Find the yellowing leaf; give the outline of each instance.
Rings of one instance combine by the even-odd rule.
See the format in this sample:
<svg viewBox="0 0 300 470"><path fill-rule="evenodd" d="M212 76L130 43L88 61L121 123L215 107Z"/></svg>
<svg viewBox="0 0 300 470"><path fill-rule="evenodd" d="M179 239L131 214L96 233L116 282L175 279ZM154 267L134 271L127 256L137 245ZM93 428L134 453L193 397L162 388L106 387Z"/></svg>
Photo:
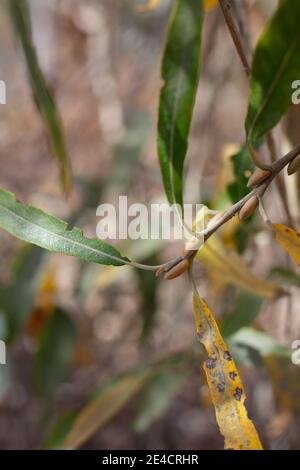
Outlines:
<svg viewBox="0 0 300 470"><path fill-rule="evenodd" d="M140 4L136 6L136 10L141 13L150 11L154 9L159 5L160 1L161 0L148 0L148 2L144 4ZM209 10L216 6L218 4L218 0L205 0L204 4L204 8L205 10Z"/></svg>
<svg viewBox="0 0 300 470"><path fill-rule="evenodd" d="M196 256L196 259L205 265L208 270L213 272L215 276L222 280L227 284L230 283L247 291L262 297L273 298L279 293L279 287L275 284L264 280L253 274L239 254L233 250L228 249L217 235L213 235L198 252Z"/></svg>
<svg viewBox="0 0 300 470"><path fill-rule="evenodd" d="M297 265L300 266L300 234L293 229L281 224L273 224L272 227L275 232L276 236L276 240L279 245L286 251Z"/></svg>
<svg viewBox="0 0 300 470"><path fill-rule="evenodd" d="M220 288L223 280L224 287L227 283L232 284L256 295L267 298L275 298L280 292L279 286L274 283L266 281L253 274L246 264L243 259L236 251L227 247L218 234L214 234L199 249L195 259L205 265L209 272L213 274L214 280L218 279L218 284ZM211 214L207 207L204 205L197 215L193 224L193 230L201 231L210 222ZM196 238L191 237L186 246L195 244Z"/></svg>
<svg viewBox="0 0 300 470"><path fill-rule="evenodd" d="M143 4L140 4L136 6L136 10L141 13L150 11L154 9L159 5L160 1L161 0L148 0L148 2Z"/></svg>
<svg viewBox="0 0 300 470"><path fill-rule="evenodd" d="M220 431L225 439L225 449L244 450L262 450L262 445L252 421L248 418L247 411L244 404L246 397L244 389L235 364L220 333L216 322L211 312L206 304L200 297L194 285L194 311L197 334L206 351L208 357L203 366L206 376L213 404L215 408L216 418Z"/></svg>
<svg viewBox="0 0 300 470"><path fill-rule="evenodd" d="M205 0L204 4L204 8L206 11L211 9L215 7L218 3L218 0Z"/></svg>
<svg viewBox="0 0 300 470"><path fill-rule="evenodd" d="M76 419L71 429L64 442L63 448L68 450L77 449L85 442L110 419L120 411L133 395L139 391L149 377L149 372L145 371L138 372L123 376L106 387L98 397L90 402L82 411Z"/></svg>

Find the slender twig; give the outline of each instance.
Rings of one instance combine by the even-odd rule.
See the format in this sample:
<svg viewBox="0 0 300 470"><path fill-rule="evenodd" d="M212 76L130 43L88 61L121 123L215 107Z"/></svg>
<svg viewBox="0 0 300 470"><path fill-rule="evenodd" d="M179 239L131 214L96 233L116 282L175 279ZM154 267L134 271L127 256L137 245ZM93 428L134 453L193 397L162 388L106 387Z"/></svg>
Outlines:
<svg viewBox="0 0 300 470"><path fill-rule="evenodd" d="M252 52L251 51L250 37L248 35L242 8L240 3L239 3L234 0L218 0L221 8L228 28L247 77L249 78L251 69L250 65ZM279 178L276 182L280 197L287 216L288 221L291 225L293 223L287 200L287 193L283 181ZM277 154L272 131L267 132L267 144L269 151L272 160L277 160ZM255 165L263 169L269 169L268 166L259 162L257 158L253 158L253 154L249 152L251 158ZM236 18L236 22L233 16L232 12L233 8Z"/></svg>
<svg viewBox="0 0 300 470"><path fill-rule="evenodd" d="M245 53L249 64L251 63L252 49L251 44L250 33L247 20L246 11L246 4L238 0L232 0L232 7L233 7L238 26Z"/></svg>
<svg viewBox="0 0 300 470"><path fill-rule="evenodd" d="M289 207L287 199L287 194L286 189L282 175L281 173L276 180L276 184L280 197L280 198L285 210L288 222L292 225L293 221ZM277 154L276 143L273 135L270 131L266 137L270 155L272 163L274 163L277 159L278 158Z"/></svg>
<svg viewBox="0 0 300 470"><path fill-rule="evenodd" d="M201 245L211 237L220 227L226 223L236 215L250 198L255 196L261 201L262 197L272 182L288 164L291 161L300 153L300 144L280 159L277 159L276 151L272 134L270 130L267 136L267 143L272 160L272 164L267 167L270 171L270 176L265 180L259 184L250 192L239 201L230 207L212 224L208 226L200 233L194 233L194 236L199 239L199 243L196 244L196 248L185 251L183 255L177 257L158 267L157 274L166 273L183 261L193 259ZM241 10L238 5L233 3L233 0L219 0L220 5L229 31L242 64L246 75L249 79L250 71L251 48L249 36L245 27L245 20L241 14ZM291 221L290 213L286 199L286 195L279 191L289 221ZM237 17L237 22L233 19L232 10L233 6ZM148 269L153 270L155 266L149 266ZM255 165L262 167L267 165Z"/></svg>
<svg viewBox="0 0 300 470"><path fill-rule="evenodd" d="M218 0L221 8L227 25L230 33L238 54L243 65L246 76L248 77L250 73L250 64L247 57L247 54L243 45L238 28L234 20L231 12L232 6L230 0Z"/></svg>
<svg viewBox="0 0 300 470"><path fill-rule="evenodd" d="M210 225L200 232L194 234L199 240L198 246L194 249L188 250L182 255L166 263L159 268L159 273L163 272L166 273L176 266L182 261L186 259L189 260L193 259L201 245L206 241L223 225L233 218L242 208L245 204L252 196L256 196L260 200L272 182L280 173L296 156L300 154L300 142L296 147L271 165L271 173L269 177L258 185L239 201L230 207L216 220L215 224Z"/></svg>

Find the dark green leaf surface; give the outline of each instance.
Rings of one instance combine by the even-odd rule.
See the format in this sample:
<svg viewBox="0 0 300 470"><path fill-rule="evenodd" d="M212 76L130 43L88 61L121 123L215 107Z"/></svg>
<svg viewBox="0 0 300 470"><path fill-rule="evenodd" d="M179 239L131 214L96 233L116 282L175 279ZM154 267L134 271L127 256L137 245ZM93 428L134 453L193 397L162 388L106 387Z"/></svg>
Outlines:
<svg viewBox="0 0 300 470"><path fill-rule="evenodd" d="M71 186L71 172L70 165L64 141L62 127L59 114L51 88L47 82L39 65L37 55L31 37L30 11L26 0L9 0L9 6L11 18L23 49L25 59L33 95L37 106L47 128L51 143L52 151L59 165L61 182L65 191L69 190Z"/></svg>
<svg viewBox="0 0 300 470"><path fill-rule="evenodd" d="M164 415L175 397L183 386L184 383L187 379L188 374L190 371L188 367L185 370L179 369L172 371L165 371L155 374L147 384L146 384L139 400L139 412L133 423L133 427L136 432L145 432L153 423Z"/></svg>
<svg viewBox="0 0 300 470"><path fill-rule="evenodd" d="M0 288L0 309L4 312L6 324L6 330L4 335L0 337L5 339L8 342L12 341L15 337L23 328L34 306L35 297L38 289L41 271L46 252L38 247L27 245L18 256L13 271L13 279L10 285Z"/></svg>
<svg viewBox="0 0 300 470"><path fill-rule="evenodd" d="M300 277L298 274L291 270L284 268L278 267L274 267L271 271L269 275L270 278L281 278L282 281L300 288Z"/></svg>
<svg viewBox="0 0 300 470"><path fill-rule="evenodd" d="M160 96L158 131L158 152L165 191L169 202L182 205L183 197L183 167L187 149L189 132L199 77L201 37L203 14L202 0L175 0L168 28L166 45L162 62L162 77L164 84Z"/></svg>
<svg viewBox="0 0 300 470"><path fill-rule="evenodd" d="M57 309L46 325L41 337L37 352L35 357L34 372L34 383L38 392L43 395L51 395L59 383L64 380L71 362L74 350L76 335L75 324L71 318L61 310Z"/></svg>
<svg viewBox="0 0 300 470"><path fill-rule="evenodd" d="M120 255L120 253L113 247L95 238L91 239L84 237L81 231L76 227L71 230L67 230L67 224L63 221L31 206L27 206L17 202L13 194L0 189L0 227L19 239L39 246L50 251L62 253L80 258L84 260L101 264L119 266L126 264L128 260Z"/></svg>
<svg viewBox="0 0 300 470"><path fill-rule="evenodd" d="M247 184L250 173L253 169L253 166L249 158L247 149L243 146L238 153L234 154L231 158L235 180L228 187L228 191L230 198L233 203L237 202L245 196L249 191Z"/></svg>
<svg viewBox="0 0 300 470"><path fill-rule="evenodd" d="M237 299L234 311L229 314L225 316L222 326L221 331L223 336L227 337L233 334L243 327L250 326L257 316L260 311L262 304L262 299L250 293L242 292Z"/></svg>
<svg viewBox="0 0 300 470"><path fill-rule="evenodd" d="M98 387L87 404L77 415L70 430L69 430L61 447L65 449L76 449L81 446L109 421L139 392L148 385L153 377L158 375L174 373L183 374L185 370L188 374L191 361L190 352L179 352L155 363L142 365L110 379ZM149 415L148 419L152 419Z"/></svg>
<svg viewBox="0 0 300 470"><path fill-rule="evenodd" d="M56 420L51 428L49 435L48 435L45 443L44 448L47 449L57 450L61 448L64 440L67 434L70 430L76 418L77 414L75 410L72 410L65 413Z"/></svg>
<svg viewBox="0 0 300 470"><path fill-rule="evenodd" d="M258 41L254 56L250 80L250 91L246 124L247 137L250 142L255 143L267 132L277 124L292 102L292 82L300 78L300 71L300 2L293 0L283 0Z"/></svg>

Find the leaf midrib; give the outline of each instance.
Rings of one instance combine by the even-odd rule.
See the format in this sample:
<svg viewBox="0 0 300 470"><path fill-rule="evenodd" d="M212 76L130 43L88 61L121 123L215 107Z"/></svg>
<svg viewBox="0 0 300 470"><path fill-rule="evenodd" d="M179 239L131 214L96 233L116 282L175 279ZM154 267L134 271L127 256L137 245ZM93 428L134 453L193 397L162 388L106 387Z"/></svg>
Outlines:
<svg viewBox="0 0 300 470"><path fill-rule="evenodd" d="M24 222L24 221L33 227L37 228L43 232L48 235L54 235L62 240L85 249L87 249L99 255L99 254L112 260L124 263L125 264L131 264L123 259L115 256L89 246L74 240L70 240L69 238L51 231L21 216L15 212L0 204L0 211L1 209L11 214L16 218L19 219Z"/></svg>
<svg viewBox="0 0 300 470"><path fill-rule="evenodd" d="M284 70L286 65L290 59L297 42L298 37L300 33L299 29L295 36L282 60L277 72L266 96L261 106L258 111L257 111L251 127L249 133L249 140L251 141L253 130L256 124L259 117L267 105L273 92L279 81Z"/></svg>

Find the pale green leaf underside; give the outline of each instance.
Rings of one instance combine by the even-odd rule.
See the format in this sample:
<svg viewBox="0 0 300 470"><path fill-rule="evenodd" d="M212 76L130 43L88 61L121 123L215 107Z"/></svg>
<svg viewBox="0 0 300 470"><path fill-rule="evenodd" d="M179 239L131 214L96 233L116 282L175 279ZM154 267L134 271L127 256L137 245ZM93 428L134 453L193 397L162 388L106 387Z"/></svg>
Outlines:
<svg viewBox="0 0 300 470"><path fill-rule="evenodd" d="M94 262L100 264L120 266L128 262L127 258L122 257L116 249L109 245L95 238L91 239L84 237L80 229L76 228L69 230L67 228L67 223L40 210L31 206L27 206L17 202L13 194L0 189L0 227L8 232L17 238L41 247L50 251L57 252L77 257L90 262Z"/></svg>

